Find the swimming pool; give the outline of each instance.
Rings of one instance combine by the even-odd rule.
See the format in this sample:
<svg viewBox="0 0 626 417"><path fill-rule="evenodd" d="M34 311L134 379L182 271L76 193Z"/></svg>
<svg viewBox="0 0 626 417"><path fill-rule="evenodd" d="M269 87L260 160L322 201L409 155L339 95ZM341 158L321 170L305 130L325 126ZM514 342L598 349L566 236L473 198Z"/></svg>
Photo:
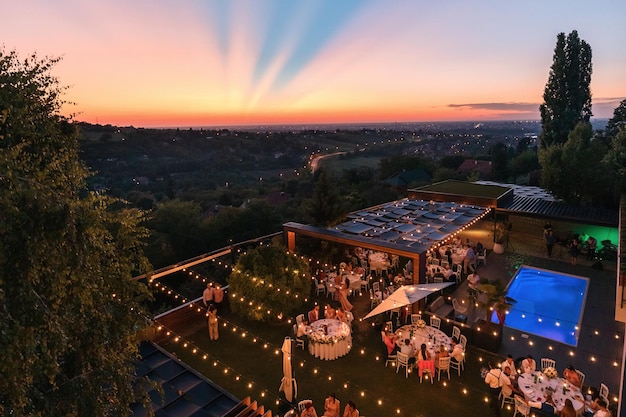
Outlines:
<svg viewBox="0 0 626 417"><path fill-rule="evenodd" d="M577 347L579 331L589 284L588 278L522 265L507 286L507 295L516 301L506 318L505 325L511 328Z"/></svg>

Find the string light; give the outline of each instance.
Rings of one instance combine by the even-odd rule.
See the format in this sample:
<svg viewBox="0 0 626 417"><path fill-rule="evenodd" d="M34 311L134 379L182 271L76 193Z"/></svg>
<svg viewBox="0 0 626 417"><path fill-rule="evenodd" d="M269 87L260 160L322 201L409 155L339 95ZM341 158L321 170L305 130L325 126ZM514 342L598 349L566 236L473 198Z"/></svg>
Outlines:
<svg viewBox="0 0 626 417"><path fill-rule="evenodd" d="M173 290L160 283L155 281L153 282L155 289L179 301L183 304L188 304L188 308L195 308L199 312L205 311L198 304L190 301L185 297ZM614 367L619 367L619 362L614 358L608 358L604 355L597 356L589 355L589 361L597 365L602 365L604 360ZM173 334L175 333L159 324L157 330L172 338L173 343L178 343L182 340L180 336ZM191 353L195 355L200 352L203 360L207 360L211 357L206 353L201 352L196 346L191 348ZM237 382L241 379L241 375L230 368L224 368L224 374L236 374L234 378ZM593 336L600 336L601 329L595 329L591 332ZM194 274L195 278L204 281L208 280L199 274ZM257 344L259 341L258 337L252 337L247 339ZM468 388L463 387L461 392L465 395L469 394ZM334 380L333 375L327 375L326 380L330 382ZM187 348L193 345L185 341L182 347ZM246 338L248 331L241 331L242 338ZM366 349L360 348L361 355L366 355ZM569 350L568 354L573 357L575 354L574 350ZM614 338L620 340L620 333L615 333ZM264 343L263 348L267 349L271 345L268 343ZM276 400L277 405L283 401L279 396ZM529 338L529 347L534 345L533 340ZM380 356L376 355L373 359L380 362ZM448 382L443 381L441 385L447 388ZM547 349L553 351L554 347L548 344ZM232 331L237 332L239 327L233 326ZM360 395L364 397L367 391L360 391ZM299 367L304 368L306 362L301 362ZM248 388L252 388L254 383L248 382ZM382 400L378 398L377 404L382 406ZM268 390L264 390L261 395L263 398ZM318 375L319 371L316 367L313 372ZM347 390L348 384L344 382L343 387ZM219 362L214 360L214 366L217 367ZM313 263L320 265L320 261L313 261ZM229 325L224 321L223 325L225 328ZM469 326L459 322L459 326ZM222 265L226 268L231 268L224 263ZM482 362L483 358L479 356L478 361ZM515 340L515 336L511 336L511 340ZM561 323L557 321L556 324L558 327ZM286 322L291 323L290 317ZM276 288L275 291L280 291L280 288ZM578 331L578 325L574 327ZM476 329L480 332L480 326ZM275 350L278 355L280 352ZM296 297L297 293L292 295Z"/></svg>

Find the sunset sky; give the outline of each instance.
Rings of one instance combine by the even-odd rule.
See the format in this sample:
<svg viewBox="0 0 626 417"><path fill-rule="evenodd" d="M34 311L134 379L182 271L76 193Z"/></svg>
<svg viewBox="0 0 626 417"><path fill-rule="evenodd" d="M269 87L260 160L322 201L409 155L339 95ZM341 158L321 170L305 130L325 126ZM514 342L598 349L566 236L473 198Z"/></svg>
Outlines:
<svg viewBox="0 0 626 417"><path fill-rule="evenodd" d="M66 98L77 104L67 110L78 114L76 119L93 123L147 127L223 126L262 124L468 120L539 119L538 108L548 76L558 33L575 30L593 49L592 93L594 118L608 118L626 95L626 32L623 21L626 11L626 0L535 0L513 1L491 0L136 0L28 0L3 3L0 41L6 50L17 50L23 57L35 52L40 56L63 57L54 71L62 83L71 87Z"/></svg>

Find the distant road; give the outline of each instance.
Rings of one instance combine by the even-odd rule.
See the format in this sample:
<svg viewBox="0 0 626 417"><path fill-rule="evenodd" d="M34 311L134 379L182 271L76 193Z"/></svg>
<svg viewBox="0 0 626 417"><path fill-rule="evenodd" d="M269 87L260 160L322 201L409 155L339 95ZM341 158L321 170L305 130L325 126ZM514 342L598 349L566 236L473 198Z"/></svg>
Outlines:
<svg viewBox="0 0 626 417"><path fill-rule="evenodd" d="M311 169L311 173L314 174L317 169L318 169L319 163L323 158L331 157L332 156L336 156L340 155L347 154L347 152L338 152L334 153L315 156L311 161L310 165Z"/></svg>

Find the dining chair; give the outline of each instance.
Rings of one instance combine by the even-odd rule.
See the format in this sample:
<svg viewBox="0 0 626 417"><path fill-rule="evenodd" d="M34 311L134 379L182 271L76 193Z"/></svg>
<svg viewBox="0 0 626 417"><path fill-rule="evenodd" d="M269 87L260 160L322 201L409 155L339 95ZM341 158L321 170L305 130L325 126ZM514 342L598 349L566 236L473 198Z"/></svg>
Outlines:
<svg viewBox="0 0 626 417"><path fill-rule="evenodd" d="M411 324L417 324L418 321L421 320L421 314L411 314Z"/></svg>
<svg viewBox="0 0 626 417"><path fill-rule="evenodd" d="M437 329L440 329L441 321L441 319L435 316L431 316L430 319L430 326Z"/></svg>
<svg viewBox="0 0 626 417"><path fill-rule="evenodd" d="M455 317L459 315L466 315L468 310L468 306L460 304L456 298L453 298L452 301L453 308L455 313Z"/></svg>
<svg viewBox="0 0 626 417"><path fill-rule="evenodd" d="M360 295L362 295L365 290L366 293L369 289L369 280L371 277L364 275L360 282Z"/></svg>
<svg viewBox="0 0 626 417"><path fill-rule="evenodd" d="M464 364L466 351L463 352L463 357L460 361L454 360L455 361L450 360L450 368L457 371L457 372L459 376L461 375L461 371L464 370Z"/></svg>
<svg viewBox="0 0 626 417"><path fill-rule="evenodd" d="M441 263L441 267L447 269L449 266L449 261L445 260L442 260Z"/></svg>
<svg viewBox="0 0 626 417"><path fill-rule="evenodd" d="M477 267L479 266L481 262L486 266L487 265L486 260L486 249L483 249L476 257L475 266Z"/></svg>
<svg viewBox="0 0 626 417"><path fill-rule="evenodd" d="M556 361L552 359L548 358L541 358L541 362L540 360L541 366L541 371L543 372L546 368L551 367L556 368Z"/></svg>
<svg viewBox="0 0 626 417"><path fill-rule="evenodd" d="M298 409L300 412L304 411L305 408L308 403L312 403L312 400L308 399L307 400L303 400L299 402L298 403Z"/></svg>
<svg viewBox="0 0 626 417"><path fill-rule="evenodd" d="M443 283L443 281L444 281L442 277L434 277L433 282L436 283Z"/></svg>
<svg viewBox="0 0 626 417"><path fill-rule="evenodd" d="M397 356L395 355L387 355L387 357L385 362L385 366L386 368L388 364L391 364L393 366L394 366L397 359Z"/></svg>
<svg viewBox="0 0 626 417"><path fill-rule="evenodd" d="M391 321L387 321L385 324L385 330L391 332L393 332L393 322Z"/></svg>
<svg viewBox="0 0 626 417"><path fill-rule="evenodd" d="M300 325L300 324L304 319L305 318L304 314L300 314L296 316L296 324L299 325Z"/></svg>
<svg viewBox="0 0 626 417"><path fill-rule="evenodd" d="M465 335L461 335L459 338L459 342L463 347L465 351L467 348L467 337Z"/></svg>
<svg viewBox="0 0 626 417"><path fill-rule="evenodd" d="M405 368L405 378L408 378L409 370L410 366L409 368L408 359L409 359L408 354L402 353L403 352L398 352L396 356L397 360L396 361L396 372L397 374L401 366Z"/></svg>
<svg viewBox="0 0 626 417"><path fill-rule="evenodd" d="M334 300L335 299L334 297L336 290L335 284L330 281L326 283L326 296L329 297Z"/></svg>
<svg viewBox="0 0 626 417"><path fill-rule="evenodd" d="M458 341L461 335L461 331L459 327L457 326L453 326L451 338L456 338Z"/></svg>
<svg viewBox="0 0 626 417"><path fill-rule="evenodd" d="M603 383L600 384L599 397L601 398L607 402L608 405L608 403L609 391L608 386Z"/></svg>
<svg viewBox="0 0 626 417"><path fill-rule="evenodd" d="M580 380L580 387L582 390L583 384L584 386L585 374L583 372L577 369L576 368L576 373L577 373Z"/></svg>
<svg viewBox="0 0 626 417"><path fill-rule="evenodd" d="M372 284L372 288L374 292L374 293L379 292L380 292L380 282L378 281L374 281Z"/></svg>
<svg viewBox="0 0 626 417"><path fill-rule="evenodd" d="M316 295L318 295L321 293L326 293L326 284L323 282L321 282L317 279L315 279L316 285Z"/></svg>
<svg viewBox="0 0 626 417"><path fill-rule="evenodd" d="M434 367L432 359L431 361L419 361L417 365L418 367L420 379L420 383L422 383L424 377L426 376L426 378L430 378L432 385L434 382ZM425 366L425 362L430 364L430 366Z"/></svg>
<svg viewBox="0 0 626 417"><path fill-rule="evenodd" d="M515 405L514 397L512 393L510 396L505 396L502 390L500 390L499 399L501 400L501 404L500 407L503 408L507 404Z"/></svg>
<svg viewBox="0 0 626 417"><path fill-rule="evenodd" d="M451 359L448 355L447 357L439 357L438 360L438 365L437 372L438 376L438 381L440 380L441 374L442 372L446 372L449 380L450 380L450 367Z"/></svg>
<svg viewBox="0 0 626 417"><path fill-rule="evenodd" d="M297 336L298 326L299 325L295 324L293 325L294 339L296 343L296 347L301 347L304 351L305 347L305 341Z"/></svg>
<svg viewBox="0 0 626 417"><path fill-rule="evenodd" d="M512 417L516 417L519 413L522 417L528 417L530 413L530 406L520 397L516 395L514 397L515 411Z"/></svg>

